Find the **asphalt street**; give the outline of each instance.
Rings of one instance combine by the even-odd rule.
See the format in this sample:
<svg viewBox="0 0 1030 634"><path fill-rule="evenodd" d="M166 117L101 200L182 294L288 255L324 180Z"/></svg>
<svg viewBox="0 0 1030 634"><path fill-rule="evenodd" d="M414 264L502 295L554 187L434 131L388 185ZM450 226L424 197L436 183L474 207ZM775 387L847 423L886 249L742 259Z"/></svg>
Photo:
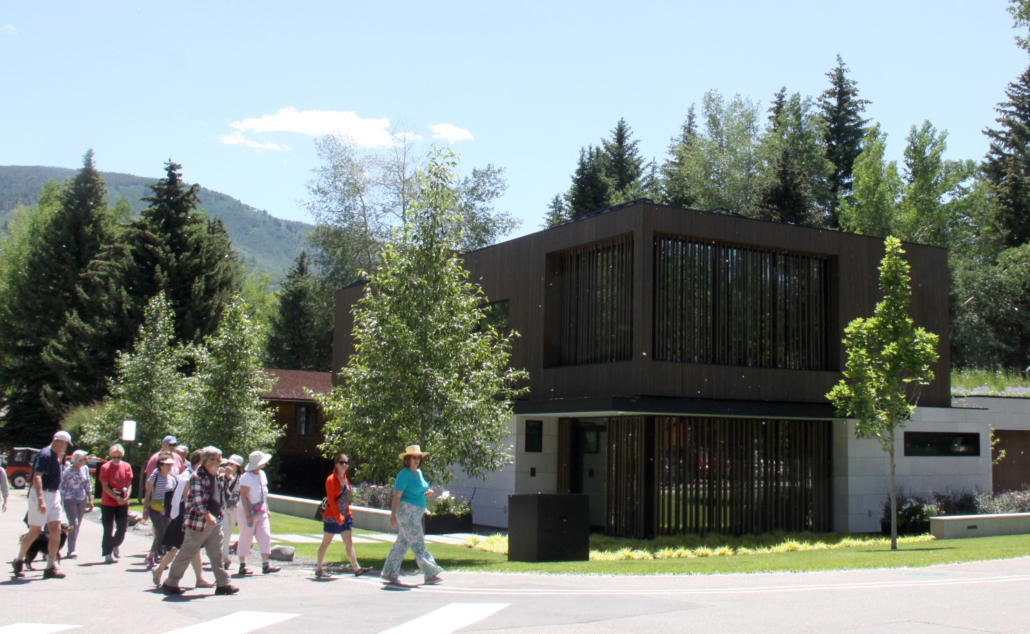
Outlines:
<svg viewBox="0 0 1030 634"><path fill-rule="evenodd" d="M65 580L42 580L42 564L22 579L10 578L9 561L14 558L17 538L24 530L25 497L20 492L0 519L0 557L5 563L0 575L0 634L44 634L61 631L113 634L124 632L211 634L347 632L368 633L403 631L421 634L459 632L845 632L853 634L903 633L1030 632L1030 558L924 568L789 574L630 577L445 573L442 586L420 587L420 575L404 579L411 587L388 589L374 579L341 576L328 581L315 580L311 568L295 565L276 575L232 579L242 590L233 597L212 596L212 590L191 590L181 597L166 597L155 589L142 563L150 538L129 531L120 563L102 564L99 523L85 522L79 544L80 559L64 562ZM188 572L183 587L193 581Z"/></svg>

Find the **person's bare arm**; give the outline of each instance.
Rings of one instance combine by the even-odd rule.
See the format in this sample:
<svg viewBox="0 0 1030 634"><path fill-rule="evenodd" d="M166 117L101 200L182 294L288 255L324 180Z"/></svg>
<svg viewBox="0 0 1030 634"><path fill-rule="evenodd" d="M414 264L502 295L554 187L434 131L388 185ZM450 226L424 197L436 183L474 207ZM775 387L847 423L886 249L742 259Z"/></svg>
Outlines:
<svg viewBox="0 0 1030 634"><path fill-rule="evenodd" d="M250 510L249 496L250 488L249 486L240 486L240 502L239 506L243 508L244 513L246 520L248 526L252 526L253 520Z"/></svg>
<svg viewBox="0 0 1030 634"><path fill-rule="evenodd" d="M39 513L44 514L48 511L42 494L42 486L41 475L39 472L33 471L31 476L32 486L37 496Z"/></svg>
<svg viewBox="0 0 1030 634"><path fill-rule="evenodd" d="M396 530L397 518L396 514L398 506L402 496L402 491L395 490L391 506L390 525L391 530Z"/></svg>

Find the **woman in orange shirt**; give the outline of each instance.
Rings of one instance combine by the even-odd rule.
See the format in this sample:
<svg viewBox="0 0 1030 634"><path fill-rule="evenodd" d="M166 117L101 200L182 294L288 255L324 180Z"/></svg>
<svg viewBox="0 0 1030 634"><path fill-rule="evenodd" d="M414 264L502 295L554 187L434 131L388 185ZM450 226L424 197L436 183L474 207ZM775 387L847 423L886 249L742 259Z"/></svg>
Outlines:
<svg viewBox="0 0 1030 634"><path fill-rule="evenodd" d="M352 541L352 531L353 521L349 506L351 486L346 475L350 460L342 453L336 459L333 473L326 479L326 503L322 515L324 526L323 539L319 549L315 574L316 578L328 578L332 575L323 569L323 561L327 550L335 535L339 534L345 544L347 556L356 577L360 576L371 570L371 568L361 568L358 564Z"/></svg>

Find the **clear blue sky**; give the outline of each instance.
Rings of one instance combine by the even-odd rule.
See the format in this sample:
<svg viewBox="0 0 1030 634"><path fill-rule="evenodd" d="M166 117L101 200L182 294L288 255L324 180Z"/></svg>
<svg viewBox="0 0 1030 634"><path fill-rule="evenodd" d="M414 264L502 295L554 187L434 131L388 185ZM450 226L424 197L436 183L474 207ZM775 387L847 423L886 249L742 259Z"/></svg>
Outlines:
<svg viewBox="0 0 1030 634"><path fill-rule="evenodd" d="M183 165L186 178L284 218L310 220L299 202L316 161L313 133L338 125L349 126L368 143L381 142L384 125L401 123L430 142L435 131L453 139L464 171L490 162L506 168L510 188L500 205L524 220L520 234L536 230L551 196L566 190L580 147L605 137L620 117L626 117L645 155L661 159L691 104L713 87L729 97L736 92L767 104L776 89L816 96L827 86L825 75L840 52L870 106L867 113L888 131L891 155L898 159L909 127L926 119L949 131L949 157L980 159L987 146L981 130L994 121L993 107L1030 60L1015 44L1006 0L869 0L859 3L801 1L647 2L560 1L536 2L223 2L120 2L4 2L0 8L0 164L78 167L85 149L93 148L101 170L156 176L169 156Z"/></svg>

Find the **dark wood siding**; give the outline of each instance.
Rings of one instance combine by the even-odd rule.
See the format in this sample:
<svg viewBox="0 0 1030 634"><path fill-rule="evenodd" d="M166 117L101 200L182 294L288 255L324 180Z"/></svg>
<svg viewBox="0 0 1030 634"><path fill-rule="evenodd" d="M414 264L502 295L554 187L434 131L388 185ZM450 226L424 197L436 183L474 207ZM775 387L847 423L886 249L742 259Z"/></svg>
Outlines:
<svg viewBox="0 0 1030 634"><path fill-rule="evenodd" d="M539 401L585 397L644 396L814 403L826 403L825 395L839 380L844 361L843 330L852 319L871 315L879 296L877 267L883 255L883 241L875 238L643 203L593 216L466 254L464 263L491 301L510 300L510 326L522 335L514 344L512 364L530 370L530 399ZM811 255L830 259L831 276L838 280L829 297L831 370L798 370L662 361L653 358L654 342L653 290L654 250L640 245L652 245L656 235L672 235L772 251ZM610 363L546 367L545 360L549 286L547 268L548 255L629 234L633 235L632 341L629 360ZM933 368L938 378L923 390L920 406L950 407L950 379L947 251L942 249L905 243L912 279L911 313L916 324L940 335L939 360ZM351 353L351 306L364 290L359 286L338 291L333 361L336 371Z"/></svg>
<svg viewBox="0 0 1030 634"><path fill-rule="evenodd" d="M1030 431L1020 430L996 430L994 433L999 443L993 448L992 460L996 459L999 451L1005 450L1005 457L992 467L993 473L993 489L995 493L1010 491L1020 491L1030 485Z"/></svg>

